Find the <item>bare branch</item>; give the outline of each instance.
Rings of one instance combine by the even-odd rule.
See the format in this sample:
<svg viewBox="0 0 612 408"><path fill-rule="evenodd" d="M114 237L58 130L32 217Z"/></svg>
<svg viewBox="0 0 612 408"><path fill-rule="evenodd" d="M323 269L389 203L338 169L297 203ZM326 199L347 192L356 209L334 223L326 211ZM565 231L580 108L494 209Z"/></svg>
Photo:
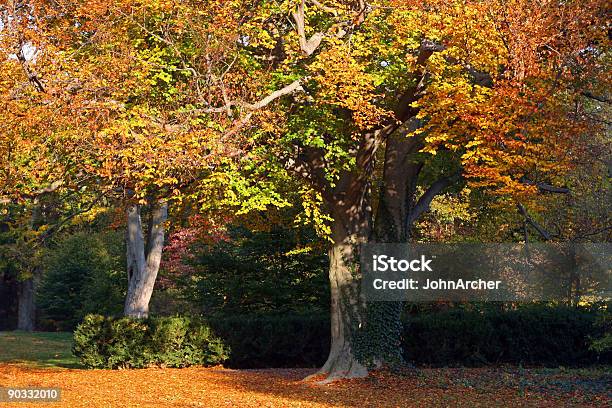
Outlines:
<svg viewBox="0 0 612 408"><path fill-rule="evenodd" d="M64 180L57 180L53 182L48 186L35 191L32 195L34 196L38 196L47 193L55 192L57 190L64 184Z"/></svg>
<svg viewBox="0 0 612 408"><path fill-rule="evenodd" d="M527 177L523 177L519 180L524 184L537 186L541 193L542 192L568 194L570 193L570 189L565 187L558 187L542 182L535 182L526 178Z"/></svg>
<svg viewBox="0 0 612 408"><path fill-rule="evenodd" d="M296 80L290 84L272 93L264 98L258 102L254 104L248 104L243 106L251 110L255 110L263 108L276 99L281 97L292 93L296 91L302 91L304 90L301 85L301 80Z"/></svg>
<svg viewBox="0 0 612 408"><path fill-rule="evenodd" d="M292 12L292 16L296 24L296 29L298 34L299 44L302 51L306 56L311 56L319 46L324 37L323 33L318 32L314 34L308 39L306 38L305 27L305 0L302 0L297 6L295 11Z"/></svg>
<svg viewBox="0 0 612 408"><path fill-rule="evenodd" d="M301 84L301 82L308 79L308 77L293 82L280 89L273 92L259 101L254 103L250 103L239 101L228 101L225 106L191 110L192 113L221 113L226 112L233 107L239 107L248 110L254 111L265 107L275 100L283 96L291 94L294 92L304 90Z"/></svg>
<svg viewBox="0 0 612 408"><path fill-rule="evenodd" d="M612 104L612 100L609 98L605 96L600 95L596 95L590 92L587 91L580 93L584 96L590 99L591 99L604 103Z"/></svg>
<svg viewBox="0 0 612 408"><path fill-rule="evenodd" d="M23 50L24 45L21 41L19 45L19 50L17 53L17 58L21 65L23 70L27 76L29 80L38 92L45 93L45 89L37 74L30 69L28 62L25 56Z"/></svg>
<svg viewBox="0 0 612 408"><path fill-rule="evenodd" d="M331 7L326 6L318 1L316 0L310 0L310 4L311 3L323 11L335 15L333 16L337 16L338 15L338 11L335 9Z"/></svg>
<svg viewBox="0 0 612 408"><path fill-rule="evenodd" d="M608 226L594 231L582 234L574 238L576 239L580 239L585 238L596 235L612 230L612 226Z"/></svg>
<svg viewBox="0 0 612 408"><path fill-rule="evenodd" d="M529 224L547 241L552 239L552 235L544 228L529 215L525 207L521 203L517 203L517 207L519 211L523 216L525 220L525 222Z"/></svg>
<svg viewBox="0 0 612 408"><path fill-rule="evenodd" d="M91 203L85 207L69 215L43 232L38 238L38 243L44 243L44 241L56 232L60 230L71 220L78 216L86 213L92 210L97 203L104 197L104 192L95 197Z"/></svg>
<svg viewBox="0 0 612 408"><path fill-rule="evenodd" d="M309 38L306 37L306 19L305 14L306 0L301 0L298 4L296 8L291 14L296 25L296 29L300 48L305 56L311 56L319 47L326 36L334 36L337 38L341 38L345 37L350 29L360 26L365 20L368 13L371 9L364 0L359 0L359 7L350 18L351 21L341 21L339 10L324 5L317 0L308 0L312 4L325 12L331 13L334 17L338 18L338 22L334 24L325 32L316 32Z"/></svg>
<svg viewBox="0 0 612 408"><path fill-rule="evenodd" d="M325 160L323 156L323 151L314 147L308 146L298 146L298 154L294 157L286 160L285 167L291 172L308 181L318 189L326 200L331 200L330 193L330 184L326 178L325 167Z"/></svg>

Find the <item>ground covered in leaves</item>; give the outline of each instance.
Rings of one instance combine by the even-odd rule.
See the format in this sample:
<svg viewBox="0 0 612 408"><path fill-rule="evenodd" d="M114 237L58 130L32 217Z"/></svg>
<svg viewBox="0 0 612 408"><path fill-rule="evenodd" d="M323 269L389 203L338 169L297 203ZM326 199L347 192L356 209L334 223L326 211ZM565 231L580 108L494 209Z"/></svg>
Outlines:
<svg viewBox="0 0 612 408"><path fill-rule="evenodd" d="M232 370L220 368L207 368L120 370L94 370L51 368L36 368L18 364L0 363L0 387L22 387L27 386L60 387L62 391L62 402L51 406L74 407L267 407L516 407L596 407L612 406L612 373L610 369L580 370L497 368L459 369L426 369L395 374L377 373L366 379L341 381L328 385L300 382L313 370L302 369ZM25 407L30 406L40 408L41 404L10 403L4 406Z"/></svg>

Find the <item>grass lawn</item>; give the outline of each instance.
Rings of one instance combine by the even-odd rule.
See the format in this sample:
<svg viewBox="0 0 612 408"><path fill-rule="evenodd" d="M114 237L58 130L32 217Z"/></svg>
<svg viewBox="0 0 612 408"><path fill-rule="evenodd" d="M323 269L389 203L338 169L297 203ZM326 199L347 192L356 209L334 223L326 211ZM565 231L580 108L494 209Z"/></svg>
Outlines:
<svg viewBox="0 0 612 408"><path fill-rule="evenodd" d="M74 368L77 362L70 355L70 335L62 333L0 333L0 387L22 387L26 386L59 387L62 391L62 401L53 407L310 407L314 408L351 407L595 407L612 406L612 372L610 367L583 369L523 369L514 367L421 369L397 375L375 373L366 379L341 381L325 386L311 382L305 383L300 380L313 371L308 369L233 370L221 368L202 368L168 369L154 368L134 370L89 370ZM6 403L2 407L40 407L42 404Z"/></svg>
<svg viewBox="0 0 612 408"><path fill-rule="evenodd" d="M4 362L9 363L18 363L26 366L35 367L53 367L74 368L79 367L78 360L71 354L72 337L72 333L53 333L41 332L31 333L16 331L11 332L0 332L0 363Z"/></svg>

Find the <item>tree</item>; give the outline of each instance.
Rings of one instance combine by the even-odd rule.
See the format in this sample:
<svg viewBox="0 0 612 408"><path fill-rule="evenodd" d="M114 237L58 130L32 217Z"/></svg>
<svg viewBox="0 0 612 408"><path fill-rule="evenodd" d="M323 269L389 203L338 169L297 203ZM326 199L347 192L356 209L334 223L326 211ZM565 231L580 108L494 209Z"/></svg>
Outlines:
<svg viewBox="0 0 612 408"><path fill-rule="evenodd" d="M39 319L45 328L65 331L74 329L88 313L116 315L121 311L123 272L125 251L122 240L123 234L113 231L96 232L88 231L79 231L57 236L48 247L42 257L44 272L37 294L37 305L39 312Z"/></svg>
<svg viewBox="0 0 612 408"><path fill-rule="evenodd" d="M69 107L62 103L57 94L58 78L44 68L54 66L53 56L56 50L51 44L42 51L40 44L44 43L31 20L32 4L10 1L0 6L0 63L2 67L0 78L1 99L0 122L0 146L2 170L0 177L0 204L7 215L12 237L7 253L19 266L19 294L18 329L33 330L35 319L35 292L40 273L39 256L46 239L63 226L66 221L92 207L92 196L80 190L86 179L64 149L62 131L74 124ZM47 81L41 78L48 73Z"/></svg>
<svg viewBox="0 0 612 408"><path fill-rule="evenodd" d="M397 354L398 332L383 333L372 318L396 322L398 309L374 311L361 297L358 260L360 245L369 242L401 242L413 239L413 226L440 193L464 186L489 192L506 206L520 202L527 205L543 185L557 190L577 148L576 135L583 141L600 127L571 113L576 100L585 97L606 98L586 80L593 74L607 71L606 3L602 1L515 0L343 1L286 0L281 2L236 0L195 2L173 0L141 2L98 0L82 4L72 2L34 0L19 3L22 26L21 45L30 40L51 65L19 63L36 96L24 98L39 109L59 109L66 117L51 116L52 140L59 143L69 163L79 163L98 191L120 196L127 207L130 284L126 314L145 317L161 254L167 203L192 206L200 210L245 212L289 205L285 190L294 185L302 198L303 213L329 241L332 337L330 356L321 371L330 379L367 375L367 367L391 363ZM150 221L146 231L140 219L146 204ZM358 342L365 332L374 348Z"/></svg>
<svg viewBox="0 0 612 408"><path fill-rule="evenodd" d="M262 214L262 219L256 223L250 222L226 226L221 240L208 223L198 217L190 227L178 230L171 235L170 246L165 252L168 256L163 264L165 286L180 290L184 297L194 303L206 314L235 314L326 311L329 304L326 284L327 258L321 251L323 243L310 228L290 226L294 218L284 212L277 220L270 212Z"/></svg>
<svg viewBox="0 0 612 408"><path fill-rule="evenodd" d="M224 134L224 120L205 121L184 110L195 93L200 94L200 83L210 80L210 76L201 79L193 68L187 70L185 59L194 57L193 41L205 41L209 14L201 14L190 8L194 19L199 19L201 31L185 31L182 17L186 11L169 3L152 2L134 6L131 2L98 1L83 4L31 0L23 2L11 2L0 8L3 18L3 64L20 75L7 75L6 122L14 138L7 137L8 169L14 166L30 178L37 177L36 183L49 182L43 189L87 189L110 201L126 207L128 292L125 305L125 315L137 317L147 316L149 301L160 263L169 203L178 204L190 195L190 184L206 178L219 164L220 152L229 154L233 143L227 141L220 149L216 143ZM24 195L23 184L15 184L15 173L7 173L2 196L11 201L10 194ZM205 64L211 70L213 47L207 47L207 61L201 61L198 70ZM14 146L37 157L20 159ZM144 214L150 219L146 227L142 221ZM66 166L58 166L58 156ZM34 55L26 58L26 51Z"/></svg>
<svg viewBox="0 0 612 408"><path fill-rule="evenodd" d="M269 87L255 103L229 99L218 108L250 121L257 120L259 127L249 129L253 146L245 162L248 172L256 161L261 172L278 180L290 177L301 181L305 207L330 239L330 277L332 304L332 344L330 356L321 371L330 379L366 375L366 363L383 364L388 357L376 349L373 356L357 355L355 334L368 326L366 307L359 291L358 245L372 241L394 242L410 240L413 223L428 209L434 197L460 181L511 200L529 200L543 183L554 187L568 166L567 153L576 148L574 134L589 135L598 126L586 125L570 114L573 101L585 92L580 80L603 66L601 51L607 42L603 2L458 1L402 2L320 2L296 1L260 7L260 15L242 26L240 58L251 61L250 77L267 75Z"/></svg>

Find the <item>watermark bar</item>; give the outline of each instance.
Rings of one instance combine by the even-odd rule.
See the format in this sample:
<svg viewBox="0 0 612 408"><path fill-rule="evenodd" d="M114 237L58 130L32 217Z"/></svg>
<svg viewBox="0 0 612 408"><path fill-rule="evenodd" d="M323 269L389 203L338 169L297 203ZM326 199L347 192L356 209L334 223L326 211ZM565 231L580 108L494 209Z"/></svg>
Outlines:
<svg viewBox="0 0 612 408"><path fill-rule="evenodd" d="M0 387L0 402L23 402L27 403L38 402L59 402L61 398L61 389L57 388L26 387L25 387Z"/></svg>
<svg viewBox="0 0 612 408"><path fill-rule="evenodd" d="M367 301L403 301L416 302L439 301L549 301L553 300L577 302L582 301L612 301L612 243L583 243L486 244L478 243L437 244L364 244L361 249L362 290Z"/></svg>

